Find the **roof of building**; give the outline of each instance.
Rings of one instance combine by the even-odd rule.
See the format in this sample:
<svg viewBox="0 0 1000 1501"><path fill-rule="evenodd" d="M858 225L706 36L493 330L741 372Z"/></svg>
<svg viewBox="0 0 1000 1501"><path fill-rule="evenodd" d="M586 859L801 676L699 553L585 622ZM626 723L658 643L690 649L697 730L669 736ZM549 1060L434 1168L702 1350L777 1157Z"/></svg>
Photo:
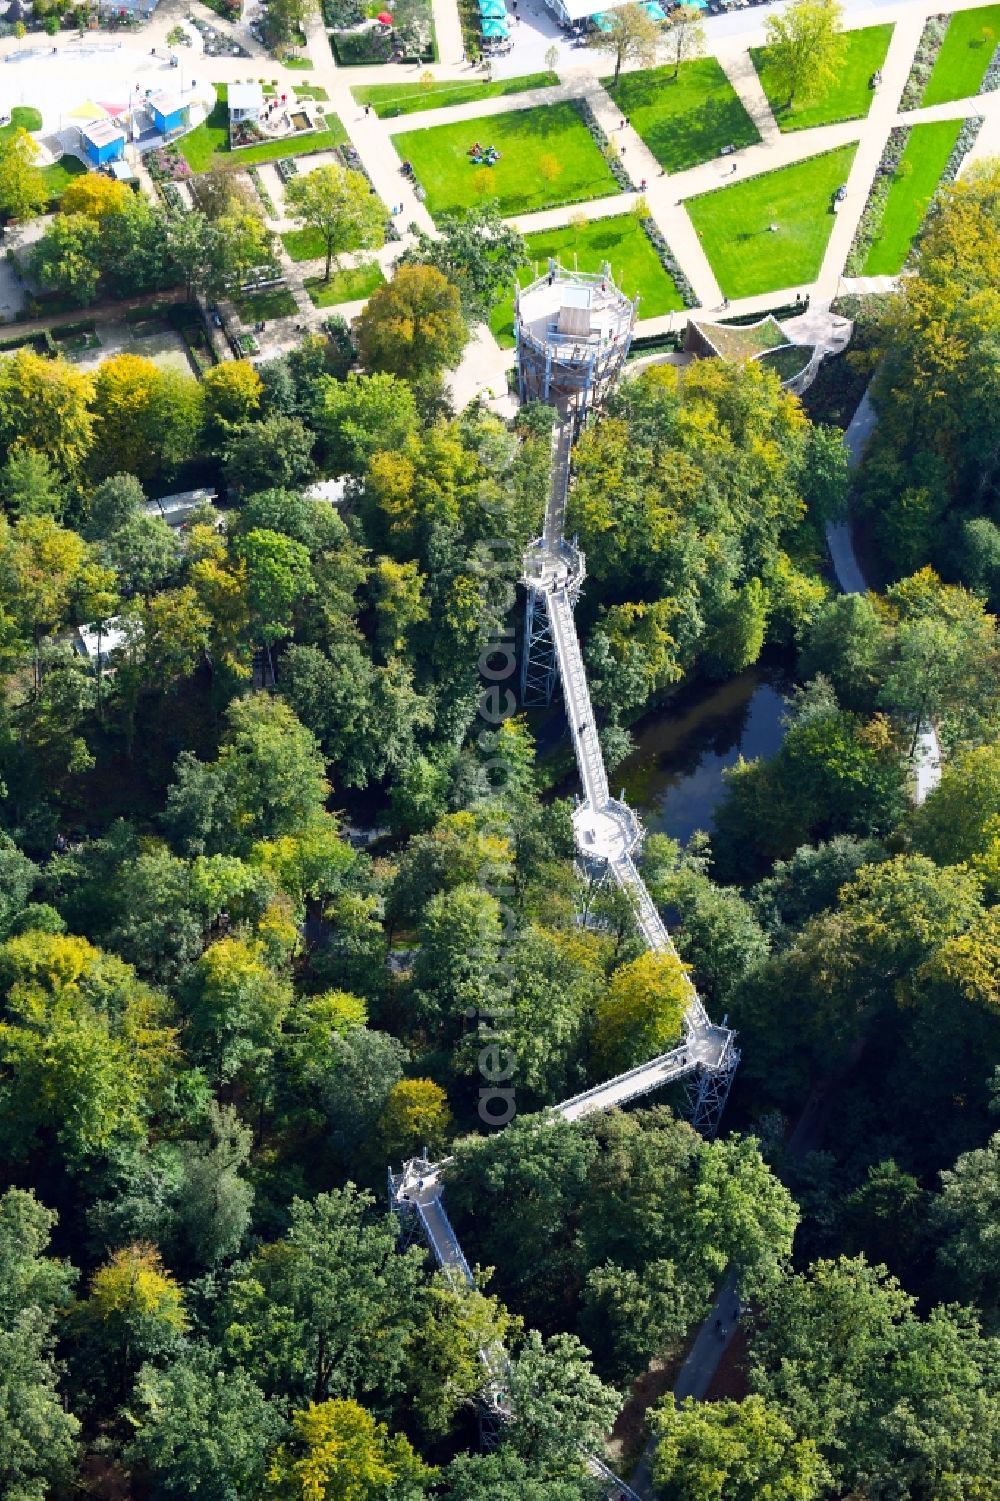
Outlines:
<svg viewBox="0 0 1000 1501"><path fill-rule="evenodd" d="M217 492L213 489L204 487L170 495L149 501L145 505L146 514L162 517L171 526L181 525L186 517L200 506L214 502L217 498Z"/></svg>
<svg viewBox="0 0 1000 1501"><path fill-rule="evenodd" d="M90 660L96 660L99 652L102 659L107 659L110 653L125 645L126 635L122 628L123 616L114 616L107 619L99 627L97 623L78 626L78 637L83 649L83 654Z"/></svg>
<svg viewBox="0 0 1000 1501"><path fill-rule="evenodd" d="M317 482L307 488L304 493L308 498L327 502L331 504L339 504L345 499L349 476L342 476Z"/></svg>
<svg viewBox="0 0 1000 1501"><path fill-rule="evenodd" d="M768 350L776 348L789 342L777 319L769 315L750 325L723 324L699 319L690 320L693 325L719 356L733 360L757 358Z"/></svg>
<svg viewBox="0 0 1000 1501"><path fill-rule="evenodd" d="M161 90L149 99L150 106L163 116L170 116L183 110L187 106L176 92L168 90Z"/></svg>
<svg viewBox="0 0 1000 1501"><path fill-rule="evenodd" d="M596 14L615 9L629 2L629 0L600 0L563 0L563 8L570 21L576 21L588 18Z"/></svg>
<svg viewBox="0 0 1000 1501"><path fill-rule="evenodd" d="M231 83L228 88L228 103L230 110L245 111L255 109L262 109L264 97L261 85L255 82L248 83Z"/></svg>
<svg viewBox="0 0 1000 1501"><path fill-rule="evenodd" d="M98 148L125 139L124 131L110 120L106 119L100 119L89 124L83 128L83 135L91 144Z"/></svg>

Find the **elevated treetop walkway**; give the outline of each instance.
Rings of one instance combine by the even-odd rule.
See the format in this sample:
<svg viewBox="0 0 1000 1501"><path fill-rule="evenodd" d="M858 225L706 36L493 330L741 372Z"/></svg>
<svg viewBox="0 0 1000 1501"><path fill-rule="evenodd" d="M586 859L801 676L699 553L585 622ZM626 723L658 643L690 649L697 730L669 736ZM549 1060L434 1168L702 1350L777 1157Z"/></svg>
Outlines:
<svg viewBox="0 0 1000 1501"><path fill-rule="evenodd" d="M624 801L611 797L573 612L586 576L584 555L564 534L573 440L580 421L612 389L624 365L637 308L614 287L609 268L593 277L566 272L550 261L549 273L518 294L516 313L519 383L522 400L541 399L556 407L549 492L543 532L526 553L522 580L527 592L525 651L522 666L522 700L549 701L559 678L583 792L572 817L579 862L589 875L612 880L631 898L638 927L652 952L677 953L634 861L642 836L641 823ZM714 1133L739 1060L734 1035L726 1026L713 1025L690 980L681 1041L675 1048L553 1107L551 1117L572 1121L628 1103L670 1083L685 1081L693 1125ZM439 1266L456 1286L475 1283L443 1205L443 1176L451 1159L433 1163L426 1156L409 1160L399 1173L389 1172L390 1202L403 1219L417 1220ZM502 1422L514 1417L507 1390L507 1358L501 1348L480 1351L485 1373L480 1405L488 1421ZM588 1457L587 1465L621 1497L641 1501L598 1457Z"/></svg>

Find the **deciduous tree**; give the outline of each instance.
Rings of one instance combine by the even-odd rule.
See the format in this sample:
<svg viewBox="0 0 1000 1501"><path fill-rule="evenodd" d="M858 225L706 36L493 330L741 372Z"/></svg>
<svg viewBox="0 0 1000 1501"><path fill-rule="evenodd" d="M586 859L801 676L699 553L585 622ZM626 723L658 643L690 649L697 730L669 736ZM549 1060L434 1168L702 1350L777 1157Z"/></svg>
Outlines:
<svg viewBox="0 0 1000 1501"><path fill-rule="evenodd" d="M701 55L705 46L705 33L700 10L697 6L682 3L669 13L665 39L667 55L674 64L673 78L678 77L682 63Z"/></svg>
<svg viewBox="0 0 1000 1501"><path fill-rule="evenodd" d="M326 258L324 280L329 281L333 264L344 252L379 248L385 242L385 210L379 198L373 194L363 174L334 164L317 168L290 181L286 191L286 202L292 218L318 233L322 240Z"/></svg>
<svg viewBox="0 0 1000 1501"><path fill-rule="evenodd" d="M767 59L778 92L786 94L784 108L788 110L795 101L821 97L833 83L843 50L841 8L837 0L795 0L794 4L782 13L769 16L766 23Z"/></svg>
<svg viewBox="0 0 1000 1501"><path fill-rule="evenodd" d="M413 381L436 374L458 363L469 334L462 315L460 293L436 268L429 266L400 266L389 283L375 290L354 326L361 359L370 371L384 371Z"/></svg>
<svg viewBox="0 0 1000 1501"><path fill-rule="evenodd" d="M595 30L590 37L590 45L600 51L613 55L615 65L613 78L617 83L623 64L634 61L643 67L651 67L655 62L658 49L662 39L662 29L638 3L630 3L609 12L606 17L606 26Z"/></svg>

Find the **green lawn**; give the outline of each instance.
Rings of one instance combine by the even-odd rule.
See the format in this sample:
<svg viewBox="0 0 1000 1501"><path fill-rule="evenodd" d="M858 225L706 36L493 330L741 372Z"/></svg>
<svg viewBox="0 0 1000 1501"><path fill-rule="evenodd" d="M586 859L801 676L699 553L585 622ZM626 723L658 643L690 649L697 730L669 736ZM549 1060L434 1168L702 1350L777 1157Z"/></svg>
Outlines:
<svg viewBox="0 0 1000 1501"><path fill-rule="evenodd" d="M921 104L925 106L971 97L976 94L1000 37L1000 4L953 13L947 28L942 46L924 92Z"/></svg>
<svg viewBox="0 0 1000 1501"><path fill-rule="evenodd" d="M243 323L252 324L259 320L267 321L297 315L298 307L292 294L286 287L279 286L259 291L237 295L232 300Z"/></svg>
<svg viewBox="0 0 1000 1501"><path fill-rule="evenodd" d="M891 184L881 225L863 266L862 275L896 275L902 270L912 241L920 226L955 144L963 121L954 120L915 125Z"/></svg>
<svg viewBox="0 0 1000 1501"><path fill-rule="evenodd" d="M559 258L565 266L572 267L576 255L578 270L595 273L608 261L616 282L629 296L641 295L639 317L649 319L682 308L684 304L671 277L663 268L655 251L634 215L624 215L590 221L580 228L568 225L526 236L526 244L532 264L521 271L519 279L522 286L545 270L549 256ZM490 328L502 347L513 347L513 294L491 313Z"/></svg>
<svg viewBox="0 0 1000 1501"><path fill-rule="evenodd" d="M795 103L787 110L768 63L768 48L750 48L751 56L781 131L792 131L840 121L867 117L874 95L868 84L872 76L884 63L893 29L890 23L844 32L845 52L837 71L837 81L820 99L806 103Z"/></svg>
<svg viewBox="0 0 1000 1501"><path fill-rule="evenodd" d="M510 216L615 194L619 190L601 153L571 103L563 103L396 134L392 141L401 159L410 159L427 196L427 207L433 215L464 209L485 199L498 199L502 215ZM485 147L492 144L501 152L501 159L493 168L473 166L467 151L477 140Z"/></svg>
<svg viewBox="0 0 1000 1501"><path fill-rule="evenodd" d="M492 98L518 94L528 90L556 86L560 81L554 72L542 72L490 83L462 82L444 82L358 86L352 89L353 96L360 105L372 105L378 118L387 118Z"/></svg>
<svg viewBox="0 0 1000 1501"><path fill-rule="evenodd" d="M33 107L27 106L14 106L11 111L11 120L8 124L0 128L0 144L10 138L18 129L22 129L30 133L38 131L42 128L43 121L41 113Z"/></svg>
<svg viewBox="0 0 1000 1501"><path fill-rule="evenodd" d="M72 178L86 173L88 169L77 157L67 154L60 157L55 163L40 169L50 195L50 201L58 200Z"/></svg>
<svg viewBox="0 0 1000 1501"><path fill-rule="evenodd" d="M687 202L688 211L724 295L735 298L812 283L818 273L834 221L831 198L838 187L847 180L857 146L853 144L702 195Z"/></svg>
<svg viewBox="0 0 1000 1501"><path fill-rule="evenodd" d="M321 258L325 258L326 250L325 241L320 231L312 227L305 227L284 232L279 236L290 258L296 262Z"/></svg>
<svg viewBox="0 0 1000 1501"><path fill-rule="evenodd" d="M675 80L670 66L626 73L616 83L611 79L600 80L658 161L669 172L678 172L713 158L727 143L740 147L756 143L761 137L718 62L710 57L683 63Z"/></svg>
<svg viewBox="0 0 1000 1501"><path fill-rule="evenodd" d="M320 278L311 278L305 282L306 289L314 304L320 309L367 298L385 279L381 269L376 261L367 264L333 273L328 284Z"/></svg>
<svg viewBox="0 0 1000 1501"><path fill-rule="evenodd" d="M206 171L220 155L246 166L338 146L347 140L347 134L338 116L331 111L326 115L327 129L280 140L270 141L229 152L227 84L216 84L216 104L205 121L180 139L180 149L195 173Z"/></svg>
<svg viewBox="0 0 1000 1501"><path fill-rule="evenodd" d="M297 99L324 102L328 100L329 96L325 88L317 85L302 84L293 86L293 90Z"/></svg>

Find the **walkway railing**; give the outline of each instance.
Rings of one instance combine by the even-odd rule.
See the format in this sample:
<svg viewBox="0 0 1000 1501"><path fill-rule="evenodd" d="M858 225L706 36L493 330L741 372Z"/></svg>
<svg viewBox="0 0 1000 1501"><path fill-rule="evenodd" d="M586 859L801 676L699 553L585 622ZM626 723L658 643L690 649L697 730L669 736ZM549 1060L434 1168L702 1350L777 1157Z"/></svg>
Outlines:
<svg viewBox="0 0 1000 1501"><path fill-rule="evenodd" d="M584 576L584 557L563 536L573 434L572 420L562 414L553 434L550 491L543 534L525 556L524 581L532 608L546 610L584 797L580 826L593 832L596 817L603 843L579 849L586 860L603 859L610 877L632 898L639 928L652 952L677 955L674 945L630 853L642 835L637 817L622 801L611 799L573 612L573 602ZM551 1113L570 1122L621 1105L672 1082L687 1078L693 1124L711 1131L722 1111L739 1057L731 1030L712 1025L692 982L683 971L689 999L684 1019L685 1039L679 1046L561 1103ZM390 1200L401 1217L415 1210L432 1253L451 1280L473 1287L474 1280L444 1207L440 1164L423 1158L408 1160L399 1176L389 1172ZM494 1420L514 1418L505 1387L509 1365L503 1348L493 1345L479 1353L488 1376L481 1401ZM598 1456L587 1456L587 1468L627 1501L642 1501Z"/></svg>

